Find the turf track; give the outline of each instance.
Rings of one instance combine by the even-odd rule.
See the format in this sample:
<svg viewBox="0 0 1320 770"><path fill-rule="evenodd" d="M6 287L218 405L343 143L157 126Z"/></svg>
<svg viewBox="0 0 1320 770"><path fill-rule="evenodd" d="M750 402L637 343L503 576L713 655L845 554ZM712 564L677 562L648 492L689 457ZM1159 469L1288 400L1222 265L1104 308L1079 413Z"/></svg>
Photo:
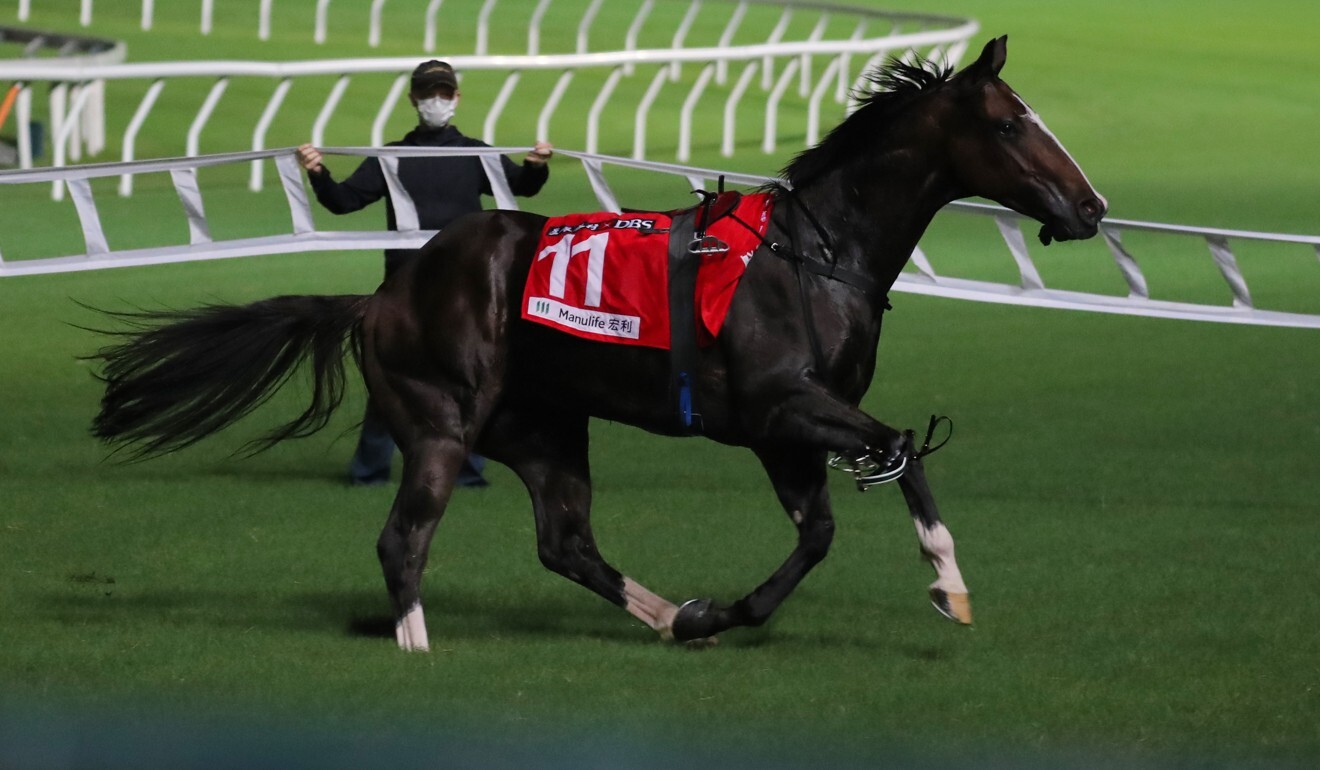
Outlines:
<svg viewBox="0 0 1320 770"><path fill-rule="evenodd" d="M881 371L865 405L891 424L920 425L931 411L953 415L959 435L931 464L932 483L955 537L978 617L973 630L949 626L924 604L928 580L896 490L857 495L841 476L833 489L840 531L833 552L766 629L727 634L718 650L696 655L660 644L631 618L539 567L526 497L508 471L493 469L491 490L458 494L436 540L426 590L434 653L403 657L380 635L386 606L372 546L391 493L339 486L362 394L324 434L242 462L227 455L298 400L292 392L236 430L194 450L139 466L115 466L85 434L99 390L81 361L97 339L66 324L95 322L70 300L115 307L245 301L280 293L368 292L378 278L379 256L334 253L0 281L3 428L0 432L0 694L12 714L37 708L64 714L273 720L351 735L402 715L405 731L456 734L470 725L527 741L566 732L587 746L640 738L650 748L749 745L791 761L835 742L870 757L1047 757L1045 761L1314 762L1320 755L1320 615L1313 553L1320 534L1320 407L1315 396L1320 349L1313 332L1228 327L987 306L897 295L881 347ZM985 34L1010 33L1009 79L1051 124L1123 218L1314 233L1320 154L1310 133L1320 115L1320 51L1301 34L1320 23L1320 9L1296 3L1040 3L951 0L924 9L978 17ZM667 597L737 597L767 575L790 549L792 532L750 454L701 442L662 439L601 423L593 428L597 535L611 560ZM194 4L159 9L156 32L137 32L133 13L97 6L97 32L129 40L132 59L299 57L366 54L360 26L332 15L334 51L310 44L310 22L277 3L276 41L256 42L254 0L217 17L218 37L196 44ZM62 253L78 246L71 207L53 208L42 190L0 189L0 247L7 257ZM1256 294L1282 309L1317 310L1320 269L1307 251L1257 247L1239 255ZM181 224L165 182L144 179L130 203L100 194L112 244L150 244ZM218 235L247 233L285 218L277 198L244 193L245 169L202 180ZM941 221L927 244L935 263L970 277L1003 276L1011 267L986 228ZM1224 299L1201 248L1173 242L1141 261L1168 298ZM1039 251L1042 273L1074 287L1117 290L1117 279L1090 243ZM711 131L694 162L770 173L789 156L762 157L747 123L737 159L720 161ZM549 188L528 207L550 213L591 205L576 173L561 163ZM301 142L316 96L294 90L270 138L271 147ZM203 151L239 149L260 103L207 131ZM189 114L162 115L142 155L178 155ZM387 4L387 28L408 33L381 53L412 55L418 12ZM625 205L667 205L643 178L615 182ZM76 3L34 12L33 26L75 29ZM331 143L361 143L370 114L331 131ZM470 82L458 124L487 98ZM614 151L626 150L630 111L613 127ZM651 146L670 154L674 143L653 127ZM0 741L40 739L2 725Z"/></svg>

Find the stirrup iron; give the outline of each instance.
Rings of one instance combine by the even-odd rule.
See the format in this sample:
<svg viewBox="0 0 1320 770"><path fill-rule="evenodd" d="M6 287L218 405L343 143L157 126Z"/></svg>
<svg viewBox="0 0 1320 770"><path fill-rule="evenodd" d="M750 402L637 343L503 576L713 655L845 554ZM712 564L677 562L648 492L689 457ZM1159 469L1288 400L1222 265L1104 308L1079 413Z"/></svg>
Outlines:
<svg viewBox="0 0 1320 770"><path fill-rule="evenodd" d="M715 236L703 234L693 238L690 242L687 248L689 253L698 254L712 254L728 252L730 247L727 243Z"/></svg>
<svg viewBox="0 0 1320 770"><path fill-rule="evenodd" d="M838 454L829 460L827 467L851 473L859 491L864 492L873 487L899 479L906 472L911 452L905 451L898 465L890 468L882 468L871 453L867 452L852 454Z"/></svg>
<svg viewBox="0 0 1320 770"><path fill-rule="evenodd" d="M729 245L718 237L707 234L707 229L711 223L710 218L712 205L724 191L724 176L720 175L718 192L712 192L704 190L694 190L702 199L694 216L694 236L687 246L688 252L694 254L712 254L727 253L730 249Z"/></svg>

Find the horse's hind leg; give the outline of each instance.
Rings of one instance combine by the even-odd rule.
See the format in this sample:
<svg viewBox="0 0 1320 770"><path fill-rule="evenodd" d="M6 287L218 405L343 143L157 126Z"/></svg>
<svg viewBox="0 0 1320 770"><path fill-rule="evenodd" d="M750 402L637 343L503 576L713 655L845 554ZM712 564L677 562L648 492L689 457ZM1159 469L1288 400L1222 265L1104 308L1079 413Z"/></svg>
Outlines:
<svg viewBox="0 0 1320 770"><path fill-rule="evenodd" d="M406 651L426 651L429 647L420 597L420 585L432 537L445 509L467 449L460 441L442 436L424 436L411 441L404 451L403 477L387 522L378 540L377 550L388 591L394 607L396 623L396 639L400 648Z"/></svg>
<svg viewBox="0 0 1320 770"><path fill-rule="evenodd" d="M585 415L545 414L533 409L521 414L506 408L493 415L484 432L480 449L514 470L524 482L532 499L540 559L545 567L589 589L624 609L668 639L678 607L623 575L605 561L598 550L590 524L591 487L588 458L588 420Z"/></svg>
<svg viewBox="0 0 1320 770"><path fill-rule="evenodd" d="M929 587L930 598L936 609L950 619L963 624L970 624L972 620L968 591L956 562L952 536L941 520L926 479L921 459L914 456L909 459L907 471L898 481L914 521L923 558L930 562L936 571L936 579Z"/></svg>
<svg viewBox="0 0 1320 770"><path fill-rule="evenodd" d="M444 513L463 462L477 429L473 425L481 416L463 408L453 387L402 375L386 376L369 354L363 364L376 406L387 422L403 456L403 471L400 485L386 523L377 541L377 553L395 614L397 643L404 651L426 651L429 647L419 590L433 535Z"/></svg>

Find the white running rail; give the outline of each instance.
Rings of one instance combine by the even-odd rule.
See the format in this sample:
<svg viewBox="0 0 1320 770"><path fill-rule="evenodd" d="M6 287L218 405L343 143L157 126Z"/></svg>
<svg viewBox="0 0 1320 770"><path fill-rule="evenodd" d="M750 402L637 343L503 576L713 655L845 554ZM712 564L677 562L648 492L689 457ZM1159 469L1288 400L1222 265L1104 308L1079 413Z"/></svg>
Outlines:
<svg viewBox="0 0 1320 770"><path fill-rule="evenodd" d="M300 166L293 148L194 157L0 173L0 186L57 182L67 184L83 230L85 252L81 255L0 262L0 277L21 276L294 252L421 247L436 231L419 230L415 208L401 199L394 200L399 231L325 231L316 229ZM938 275L921 247L911 257L915 271L902 273L894 287L896 291L976 301L1154 317L1271 326L1320 329L1320 315L1283 312L1256 307L1230 245L1233 241L1263 241L1307 247L1320 257L1320 236L1303 236L1181 226L1108 219L1101 226L1104 241L1130 292L1125 297L1047 288L1031 258L1021 226L1024 217L1001 207L957 202L945 210L953 215L992 218L1020 275L1020 282L1012 285ZM89 180L117 176L126 173L170 173L188 222L189 243L151 248L116 250L107 242ZM221 241L213 240L196 177L199 168L274 160L290 212L289 232ZM1143 270L1122 240L1127 232L1151 232L1202 241L1225 282L1230 305L1209 305L1153 299ZM622 210L606 176L606 167L632 168L682 179L689 188L710 188L719 176L737 185L761 185L775 180L768 177L559 149L558 155L579 160L602 210ZM381 164L389 183L397 187L397 158L464 155L481 157L500 208L517 209L499 165L499 154L525 154L531 147L478 148L324 148L326 155L373 156L394 161Z"/></svg>
<svg viewBox="0 0 1320 770"><path fill-rule="evenodd" d="M646 157L649 108L663 95L665 103L684 104L678 132L678 158L687 160L695 115L712 80L720 85L731 69L740 72L736 89L716 96L706 94L704 115L724 120L723 154L733 154L733 119L747 94L752 71L761 72L766 152L777 147L779 106L792 69L799 77L799 94L807 96L812 145L826 96L849 109L846 84L863 85L862 73L888 55L909 57L921 55L956 65L979 28L976 21L930 15L888 13L860 7L791 0L663 0L687 9L667 48L638 49L639 33L653 16L656 0L634 0L637 7L621 50L589 52L590 28L602 3L594 0L578 24L572 52L546 53L540 26L553 0L539 0L533 12L516 16L527 24L527 54L492 55L487 52L489 27L501 21L493 17L499 0L484 0L478 16L476 54L445 54L461 73L490 71L504 74L504 82L483 122L483 141L495 145L497 123L523 77L519 107L537 115L538 136L528 138L548 139L556 111L569 87L591 88L593 109L583 118L587 152L599 152L601 117L621 78L637 77L634 92L647 91L634 116L633 157ZM199 155L201 140L231 81L241 79L270 81L270 95L245 147L260 151L287 95L312 77L338 76L309 124L307 136L321 140L352 77L386 72L397 77L379 104L370 138L372 147L383 143L382 127L401 102L407 74L417 63L417 57L320 60L299 62L199 61L117 64L14 60L0 62L0 80L23 83L15 114L22 142L32 119L32 93L38 84L51 86L50 113L65 122L77 121L90 103L76 100L81 89L119 83L135 84L143 94L134 109L130 99L111 99L108 104L134 110L118 145L123 162L134 161L138 136L161 101L208 92L187 133L186 155ZM765 42L733 45L751 5L780 19ZM720 31L717 47L682 48L695 22ZM836 40L824 39L828 20L835 17L855 19L849 38ZM524 74L535 71L563 73L552 90L526 86ZM439 0L431 0L426 9L427 40L433 42L444 8ZM805 39L786 39L789 17L816 21ZM53 143L56 167L64 164L73 135L56 130ZM330 0L317 0L314 38L322 39ZM262 3L259 36L268 36L271 0ZM200 5L203 35L211 28L211 1ZM259 191L263 184L261 166L254 164L249 187ZM132 193L132 175L122 175L118 192L126 196ZM150 27L154 4L143 2L143 28ZM377 0L371 6L373 27L379 23L384 2ZM91 0L83 0L85 21L93 17ZM682 64L697 64L677 83ZM64 186L54 183L51 196L61 199ZM31 156L20 158L20 168L32 168ZM19 18L25 20L31 11L21 4ZM779 87L765 85L779 72Z"/></svg>
<svg viewBox="0 0 1320 770"><path fill-rule="evenodd" d="M104 81L96 80L72 84L50 82L50 133L59 166L67 159L79 161L84 147L90 156L98 154L106 147ZM41 31L0 27L0 43L21 46L20 60L55 68L74 66L92 68L121 63L126 59L126 46L120 42L89 37ZM20 80L15 105L17 152L20 168L30 168L33 164L33 138L30 128L33 92L30 85ZM84 0L83 13L86 18L90 0ZM75 109L68 109L71 100Z"/></svg>
<svg viewBox="0 0 1320 770"><path fill-rule="evenodd" d="M736 31L749 5L774 6L827 15L831 13L858 14L895 19L895 23L940 19L947 23L950 19L933 15L880 13L856 6L807 0L737 0L737 8L728 27ZM282 4L297 7L299 15L312 21L293 34L309 33L316 45L327 43L332 0L317 0L312 15L305 14L308 0L282 0ZM422 51L435 53L443 24L439 12L444 0L430 0L420 14L420 26L414 22L402 27L412 34L422 29ZM492 27L508 20L492 19L500 0L483 0L476 22L476 53L485 54ZM388 0L371 0L366 35L367 46L377 48L385 32L383 10ZM528 54L538 54L542 23L553 0L538 0L528 19ZM261 0L256 16L252 20L255 34L261 40L269 40L272 36L275 0ZM198 27L201 35L209 36L214 28L215 0L196 0L198 7ZM346 9L354 17L344 23L360 27L363 4L360 0L341 0L334 8ZM155 20L155 0L141 0L140 26L143 31L151 30ZM85 28L93 26L95 0L80 0L79 23ZM32 21L32 0L18 0L16 20L25 24ZM634 17L635 24L645 19L653 8L654 0L642 0ZM577 35L578 51L582 53L591 22L585 17ZM527 0L505 1L505 6L515 6L514 14L526 15ZM704 0L688 0L690 14L694 15ZM593 17L603 4L603 0L592 0L593 9L584 16ZM733 32L727 29L720 41L720 47L728 46ZM421 8L420 3L413 2L413 8ZM727 3L735 0L715 0Z"/></svg>

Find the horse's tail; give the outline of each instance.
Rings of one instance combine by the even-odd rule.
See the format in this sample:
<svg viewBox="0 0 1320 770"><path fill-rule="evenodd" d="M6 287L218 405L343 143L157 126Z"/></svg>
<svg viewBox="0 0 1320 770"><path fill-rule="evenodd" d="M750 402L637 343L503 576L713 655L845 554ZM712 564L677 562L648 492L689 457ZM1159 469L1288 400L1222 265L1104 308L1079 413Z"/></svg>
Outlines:
<svg viewBox="0 0 1320 770"><path fill-rule="evenodd" d="M132 325L129 330L110 332L124 340L89 357L104 363L99 376L106 384L100 412L93 421L92 434L108 443L131 447L134 457L146 457L184 448L232 424L268 400L290 377L301 362L310 358L313 377L312 402L300 415L250 443L247 448L256 453L288 438L307 436L323 428L342 400L345 388L344 358L348 350L360 362L362 325L369 295L282 296L243 306L207 306L191 310L120 313L109 314Z"/></svg>

